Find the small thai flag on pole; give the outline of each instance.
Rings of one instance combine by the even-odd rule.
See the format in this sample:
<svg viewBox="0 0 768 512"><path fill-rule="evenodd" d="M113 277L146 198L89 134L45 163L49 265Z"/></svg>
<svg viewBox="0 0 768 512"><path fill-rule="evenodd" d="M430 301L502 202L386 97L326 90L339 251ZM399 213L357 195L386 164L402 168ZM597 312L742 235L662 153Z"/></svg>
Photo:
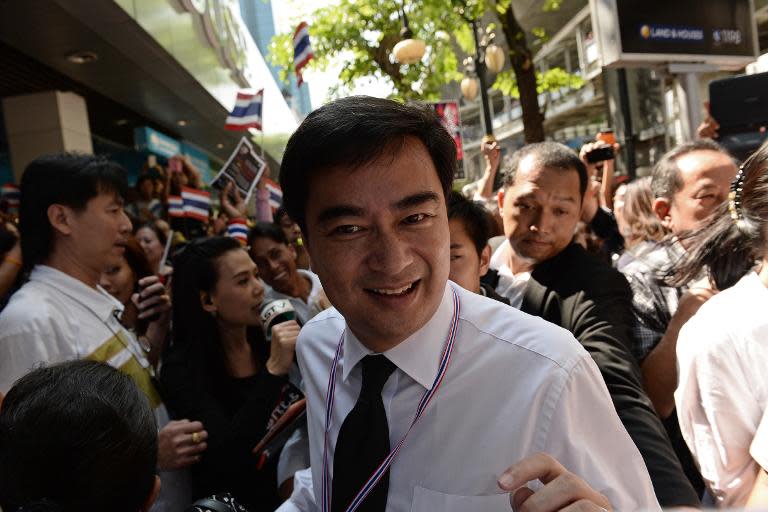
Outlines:
<svg viewBox="0 0 768 512"><path fill-rule="evenodd" d="M211 202L210 193L197 189L183 187L182 192L183 208L185 217L205 222L209 220L209 213Z"/></svg>
<svg viewBox="0 0 768 512"><path fill-rule="evenodd" d="M183 200L181 196L168 196L168 213L169 217L177 218L181 218L185 217L184 209L183 204Z"/></svg>
<svg viewBox="0 0 768 512"><path fill-rule="evenodd" d="M271 180L265 179L266 188L269 192L269 204L273 211L278 209L281 206L283 197L281 189L278 184Z"/></svg>
<svg viewBox="0 0 768 512"><path fill-rule="evenodd" d="M294 51L294 63L295 73L297 77L297 85L301 86L303 82L303 79L301 71L306 64L314 57L310 42L309 35L308 26L306 22L301 22L295 31L293 39Z"/></svg>
<svg viewBox="0 0 768 512"><path fill-rule="evenodd" d="M18 211L20 204L21 195L20 188L16 185L12 183L7 183L0 188L0 205L2 209L9 213L13 211Z"/></svg>
<svg viewBox="0 0 768 512"><path fill-rule="evenodd" d="M235 107L227 118L225 125L225 129L232 130L246 130L250 128L255 128L262 131L262 120L263 88L254 94L241 92L238 92Z"/></svg>

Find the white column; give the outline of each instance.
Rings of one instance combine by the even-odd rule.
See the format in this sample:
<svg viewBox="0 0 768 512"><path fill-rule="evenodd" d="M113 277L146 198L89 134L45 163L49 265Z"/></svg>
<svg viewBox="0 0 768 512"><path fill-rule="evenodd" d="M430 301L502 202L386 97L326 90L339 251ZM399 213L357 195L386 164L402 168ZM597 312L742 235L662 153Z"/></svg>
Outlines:
<svg viewBox="0 0 768 512"><path fill-rule="evenodd" d="M91 136L85 100L74 92L46 91L39 93L12 97L2 98L2 105L9 146L11 162L17 183L29 162L44 154L69 151L74 152L93 153Z"/></svg>

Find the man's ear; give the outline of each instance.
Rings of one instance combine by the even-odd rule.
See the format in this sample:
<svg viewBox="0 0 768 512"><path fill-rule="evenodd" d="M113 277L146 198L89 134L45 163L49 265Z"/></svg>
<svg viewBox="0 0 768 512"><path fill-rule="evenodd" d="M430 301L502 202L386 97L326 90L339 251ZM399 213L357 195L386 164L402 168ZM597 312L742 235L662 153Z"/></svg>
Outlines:
<svg viewBox="0 0 768 512"><path fill-rule="evenodd" d="M501 215L503 215L503 205L504 201L505 191L504 187L502 187L498 190L497 197L497 201L499 213Z"/></svg>
<svg viewBox="0 0 768 512"><path fill-rule="evenodd" d="M48 219L52 227L61 234L68 235L72 234L72 216L73 212L72 209L60 204L53 204L48 207L47 213Z"/></svg>
<svg viewBox="0 0 768 512"><path fill-rule="evenodd" d="M155 475L153 487L143 506L141 508L141 512L148 512L158 497L160 492L161 486L161 481L159 476Z"/></svg>
<svg viewBox="0 0 768 512"><path fill-rule="evenodd" d="M671 218L669 214L671 209L671 204L670 200L666 198L661 197L655 199L652 206L654 212L661 223L666 229L671 230L672 226Z"/></svg>
<svg viewBox="0 0 768 512"><path fill-rule="evenodd" d="M486 244L482 251L480 255L479 277L483 277L488 272L490 263L491 255L491 249L490 245Z"/></svg>
<svg viewBox="0 0 768 512"><path fill-rule="evenodd" d="M217 307L214 303L209 293L204 291L200 291L200 301L202 309L207 312L215 314L217 311Z"/></svg>

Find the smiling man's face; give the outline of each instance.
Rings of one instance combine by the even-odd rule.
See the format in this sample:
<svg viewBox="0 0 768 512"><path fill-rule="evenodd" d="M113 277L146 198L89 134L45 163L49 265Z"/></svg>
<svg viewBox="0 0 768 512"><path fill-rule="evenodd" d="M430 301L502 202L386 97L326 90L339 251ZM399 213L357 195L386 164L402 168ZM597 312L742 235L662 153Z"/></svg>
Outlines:
<svg viewBox="0 0 768 512"><path fill-rule="evenodd" d="M418 330L432 317L442 299L449 272L449 232L445 199L435 166L425 146L417 139L408 137L395 151L384 151L381 157L356 169L332 168L311 180L309 198L306 205L307 243L313 269L319 276L329 299L344 316L353 333L371 350L382 352L396 345Z"/></svg>

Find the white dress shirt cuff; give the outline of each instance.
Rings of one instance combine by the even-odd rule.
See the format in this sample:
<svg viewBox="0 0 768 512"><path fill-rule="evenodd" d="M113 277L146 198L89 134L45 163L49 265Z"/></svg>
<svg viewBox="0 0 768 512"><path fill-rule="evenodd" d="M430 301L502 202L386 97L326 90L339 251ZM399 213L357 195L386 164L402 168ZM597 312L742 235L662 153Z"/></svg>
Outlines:
<svg viewBox="0 0 768 512"><path fill-rule="evenodd" d="M319 510L315 502L311 468L307 468L296 472L294 476L294 488L290 498L279 507L275 512L314 512Z"/></svg>

